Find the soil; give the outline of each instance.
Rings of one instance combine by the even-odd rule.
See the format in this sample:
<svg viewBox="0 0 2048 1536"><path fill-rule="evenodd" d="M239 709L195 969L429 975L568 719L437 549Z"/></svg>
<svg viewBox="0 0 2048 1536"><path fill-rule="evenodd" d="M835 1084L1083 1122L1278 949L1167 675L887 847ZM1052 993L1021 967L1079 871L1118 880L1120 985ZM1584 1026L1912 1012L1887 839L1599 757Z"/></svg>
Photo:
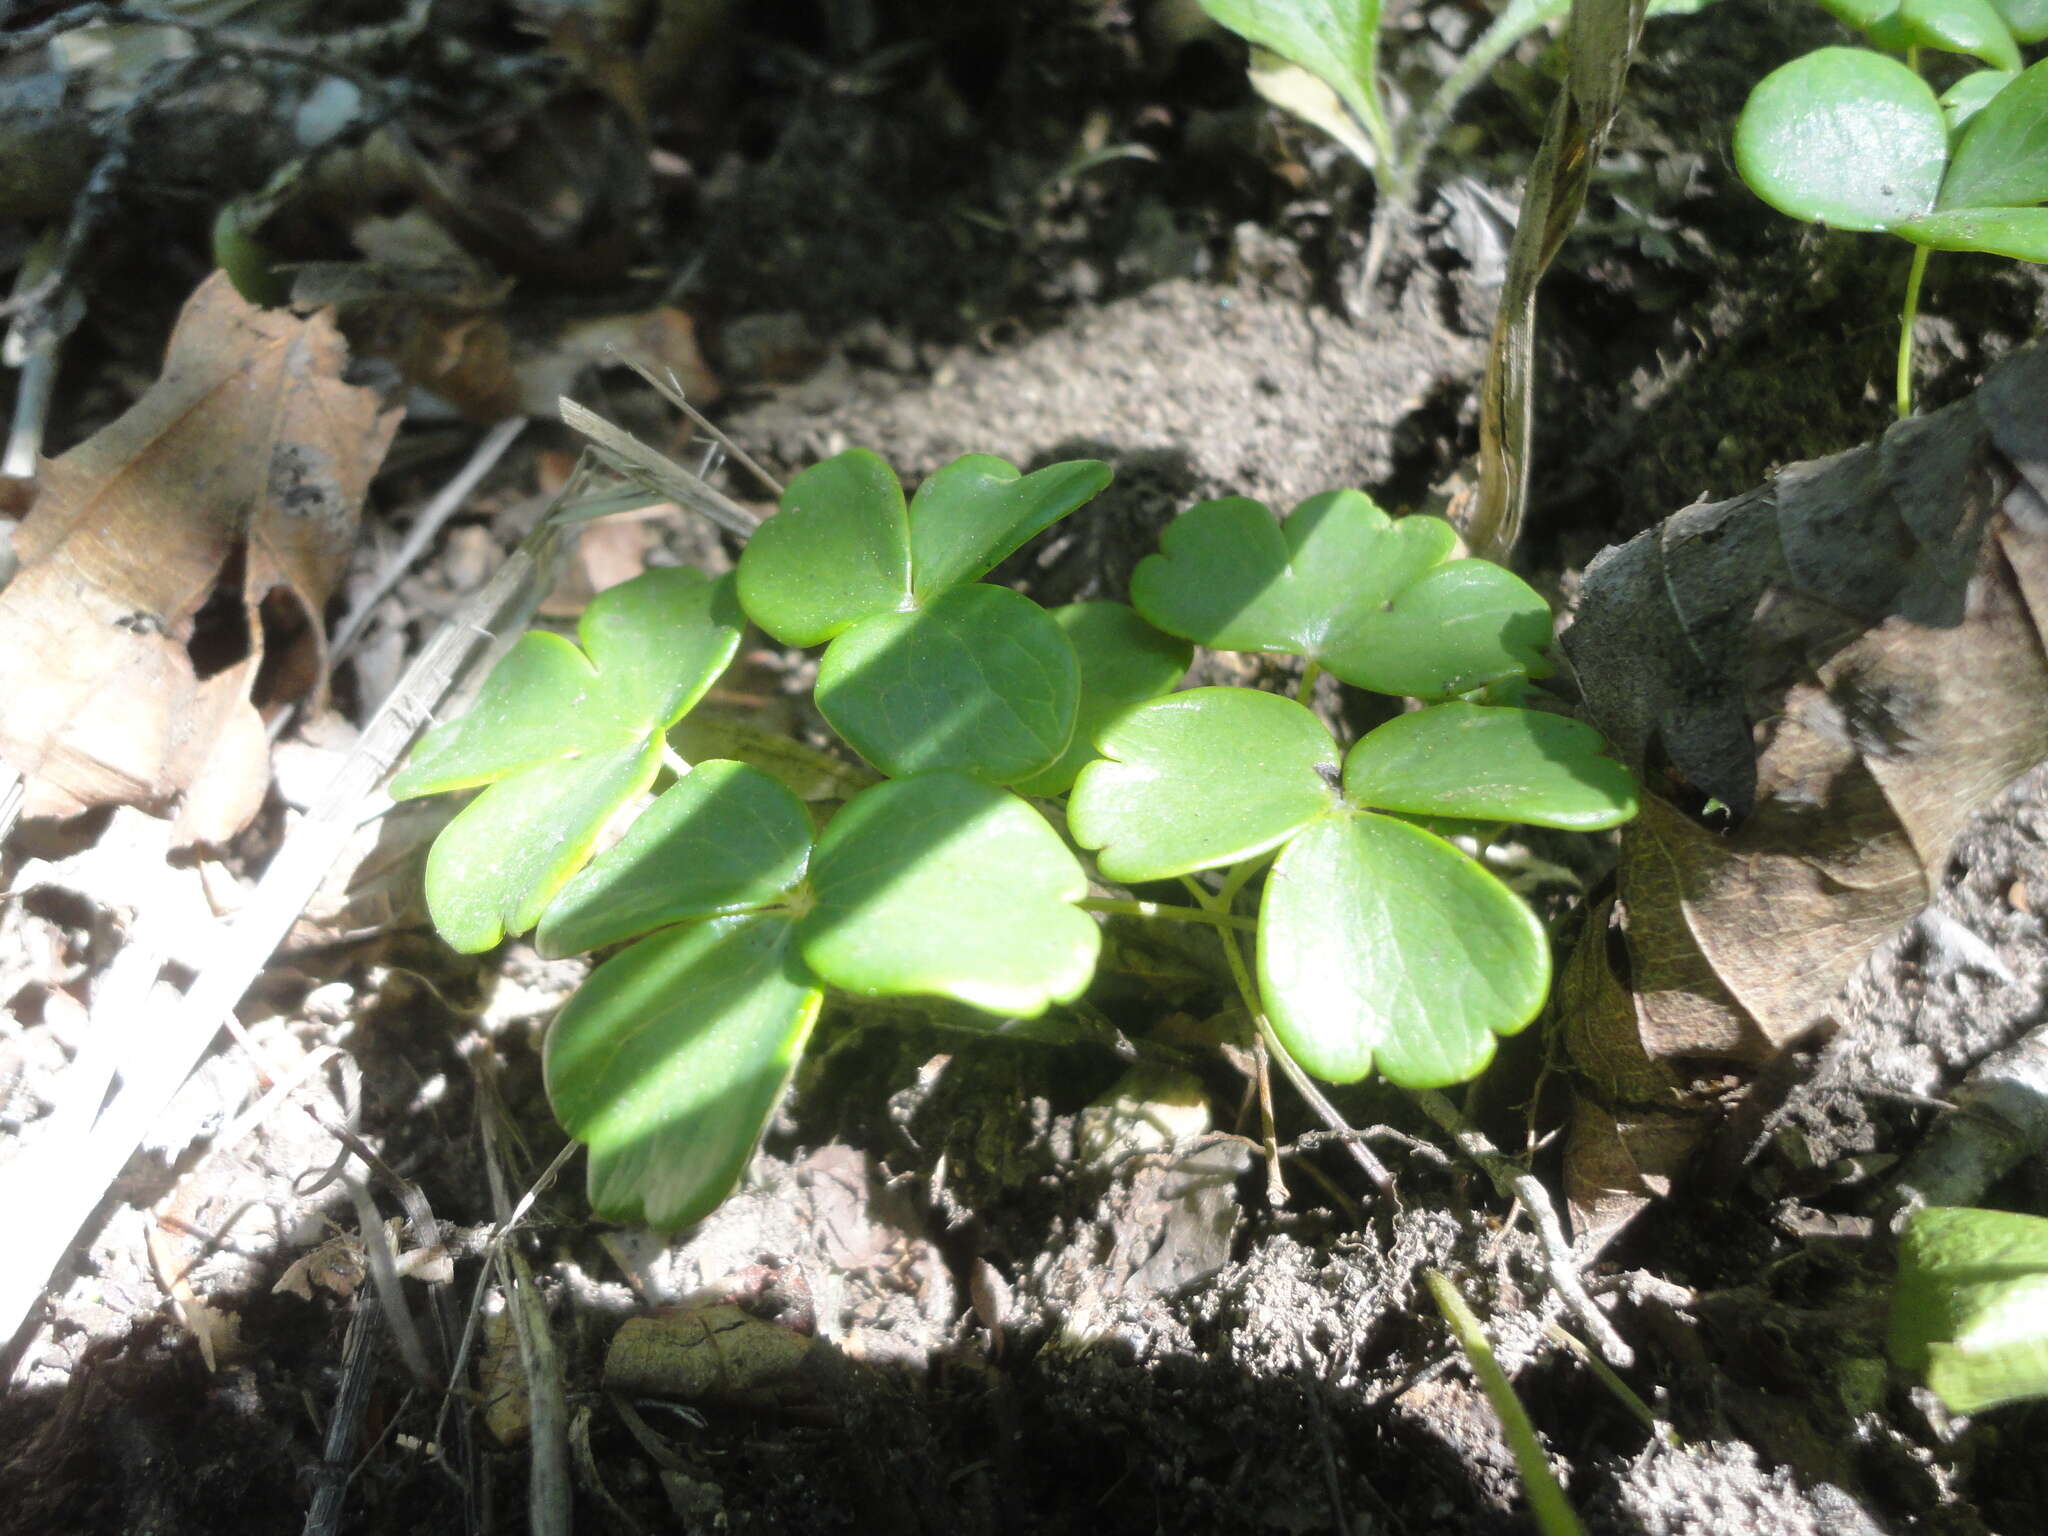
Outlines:
<svg viewBox="0 0 2048 1536"><path fill-rule="evenodd" d="M2025 1533L2048 1505L2038 1406L1956 1420L1884 1363L1884 1169L1919 1146L1969 1068L2048 1020L2048 771L2036 771L1975 823L1944 873L1935 911L1866 964L1834 1010L1833 1035L1776 1069L1785 1107L1749 1158L1680 1183L1602 1254L1590 1282L1636 1355L1619 1392L1545 1330L1566 1315L1526 1226L1397 1093L1363 1086L1337 1096L1395 1175L1387 1197L1334 1145L1290 1157L1286 1205L1271 1200L1225 993L1205 956L1138 953L1071 1017L993 1032L937 1009L830 1010L743 1191L674 1240L594 1224L574 1172L544 1188L520 1236L560 1356L574 1520L582 1530L1509 1533L1533 1528L1498 1423L1430 1306L1421 1273L1446 1272L1484 1318L1575 1506L1596 1533ZM1421 215L1399 221L1377 283L1362 279L1373 189L1357 165L1251 96L1227 40L1173 43L1167 4L787 4L756 6L664 129L695 169L691 196L656 204L623 294L653 265L676 275L726 389L720 424L776 472L859 443L914 480L962 451L1111 461L1112 489L1001 573L1045 603L1117 594L1166 521L1197 499L1365 487L1393 508L1440 507L1469 469L1499 244L1452 193L1467 182L1509 196L1539 132L1547 53L1532 42L1473 97ZM239 1012L251 1046L217 1052L129 1168L26 1338L0 1411L0 1533L284 1530L338 1490L342 1532L514 1531L533 1498L521 1371L501 1300L478 1332L482 1375L452 1401L410 1372L345 1242L303 1295L274 1289L294 1263L360 1224L344 1188L319 1184L344 1121L383 1162L382 1215L403 1185L446 1226L397 1240L429 1255L402 1294L445 1382L498 1213L487 1165L499 1157L515 1199L561 1147L539 1080L541 1031L583 972L515 944L475 961L446 952L398 886L373 929L330 927L283 954ZM1522 563L1566 600L1588 558L1695 499L1736 495L1778 465L1847 448L1885 427L1903 250L1769 216L1736 182L1724 146L1747 86L1830 24L1754 0L1652 22L1594 204L1546 289L1534 503ZM111 821L23 828L0 863L0 1159L46 1156L51 1080L80 1044L82 1007L123 942L111 900L71 862ZM1923 399L1955 400L2048 316L2039 268L1938 257L1921 327ZM515 450L408 588L395 656L516 540L537 470ZM132 301L82 338L52 422L57 449L105 419L149 352ZM1505 1054L1473 1111L1518 1148L1543 1050L1537 1038ZM1423 70L1471 25L1467 7L1423 0L1389 21L1398 67ZM385 477L364 556L451 469L427 448ZM360 1438L337 1455L325 1447L354 1334L371 1350ZM660 1390L664 1359L716 1333L722 1366L687 1402ZM585 397L656 441L666 408L616 374ZM304 1082L246 1133L236 1119L263 1091L256 1057ZM2048 1211L2038 1159L1983 1202ZM660 527L668 558L732 556L680 522ZM788 656L748 657L769 693L802 681ZM110 288L147 242L130 232L99 263ZM629 1318L676 1330L626 1359ZM374 636L342 696L373 699ZM1313 1122L1280 1093L1283 1142Z"/></svg>

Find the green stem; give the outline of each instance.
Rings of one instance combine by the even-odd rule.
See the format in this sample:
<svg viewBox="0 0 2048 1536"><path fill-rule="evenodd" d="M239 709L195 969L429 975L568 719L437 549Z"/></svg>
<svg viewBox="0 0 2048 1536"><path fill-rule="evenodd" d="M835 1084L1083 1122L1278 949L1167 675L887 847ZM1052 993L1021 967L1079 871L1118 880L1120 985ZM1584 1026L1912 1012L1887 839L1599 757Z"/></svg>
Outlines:
<svg viewBox="0 0 2048 1536"><path fill-rule="evenodd" d="M1460 58L1459 62L1441 82L1411 126L1409 141L1402 158L1401 180L1411 191L1417 186L1426 159L1449 126L1463 100L1522 39L1569 11L1569 0L1541 0L1536 5L1510 4Z"/></svg>
<svg viewBox="0 0 2048 1536"><path fill-rule="evenodd" d="M1346 1149L1378 1190L1399 1205L1391 1175L1370 1149L1357 1139L1354 1130L1289 1053L1265 1015L1260 994L1235 938L1219 929L1218 935L1237 989L1270 1060L1279 1067L1294 1089L1327 1128L1346 1137ZM1254 858L1232 868L1213 897L1192 880L1185 882L1206 909L1228 915L1238 893L1264 860Z"/></svg>
<svg viewBox="0 0 2048 1536"><path fill-rule="evenodd" d="M1225 926L1248 932L1256 932L1256 924L1253 920L1232 914L1144 901L1089 897L1075 903L1080 909L1148 919L1161 919L1213 926Z"/></svg>
<svg viewBox="0 0 2048 1536"><path fill-rule="evenodd" d="M1315 685L1323 670L1319 662L1312 658L1307 659L1296 692L1296 699L1305 704L1311 702Z"/></svg>
<svg viewBox="0 0 2048 1536"><path fill-rule="evenodd" d="M1896 372L1897 412L1901 420L1912 415L1912 363L1914 331L1923 279L1930 251L1929 247L1916 244L1909 272L1902 312Z"/></svg>
<svg viewBox="0 0 2048 1536"><path fill-rule="evenodd" d="M1425 1270L1424 1281L1472 1368L1499 1420L1514 1457L1535 1523L1544 1536L1585 1536L1584 1528L1555 1479L1533 1425L1494 1354L1478 1319L1451 1281L1438 1270Z"/></svg>

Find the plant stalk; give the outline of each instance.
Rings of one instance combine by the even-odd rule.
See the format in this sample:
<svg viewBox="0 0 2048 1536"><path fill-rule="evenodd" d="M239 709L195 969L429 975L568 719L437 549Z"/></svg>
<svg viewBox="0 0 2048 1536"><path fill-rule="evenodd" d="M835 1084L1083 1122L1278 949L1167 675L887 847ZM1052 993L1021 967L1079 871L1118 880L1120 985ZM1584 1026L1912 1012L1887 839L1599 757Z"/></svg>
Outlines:
<svg viewBox="0 0 2048 1536"><path fill-rule="evenodd" d="M1515 1460L1534 1521L1544 1536L1585 1536L1585 1530L1553 1474L1535 1428L1493 1352L1480 1321L1449 1278L1434 1268L1424 1271L1424 1279L1453 1336L1463 1350L1498 1419Z"/></svg>
<svg viewBox="0 0 2048 1536"><path fill-rule="evenodd" d="M1911 416L1913 387L1912 370L1914 331L1923 279L1931 248L1916 244L1909 271L1902 311L1896 370L1897 415L1902 420Z"/></svg>

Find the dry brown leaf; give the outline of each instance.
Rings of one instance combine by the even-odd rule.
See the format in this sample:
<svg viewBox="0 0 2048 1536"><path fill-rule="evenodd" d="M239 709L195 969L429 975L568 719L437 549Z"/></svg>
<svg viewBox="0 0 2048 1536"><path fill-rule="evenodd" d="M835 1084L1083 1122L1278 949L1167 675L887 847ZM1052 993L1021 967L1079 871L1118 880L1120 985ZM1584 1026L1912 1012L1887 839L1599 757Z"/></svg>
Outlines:
<svg viewBox="0 0 2048 1536"><path fill-rule="evenodd" d="M1669 1184L1716 1125L1722 1073L1753 1074L1818 1025L1856 966L1927 904L1966 821L2048 751L2048 349L2008 358L1970 401L1895 426L1877 444L1781 471L1768 486L1726 503L1688 508L1590 567L1578 619L1565 638L1593 720L1652 784L1640 819L1625 830L1614 899L1596 910L1563 979L1566 1042L1581 1082L1566 1159L1567 1190L1580 1231L1601 1241ZM1732 831L1713 830L1679 808L1711 795L1734 811Z"/></svg>
<svg viewBox="0 0 2048 1536"><path fill-rule="evenodd" d="M43 469L41 494L16 538L23 569L0 596L0 754L27 776L27 815L66 816L106 803L160 807L181 794L180 840L217 843L248 824L269 781L267 736L256 704L323 697L327 678L322 609L352 547L361 500L399 422L372 391L341 382L346 349L329 318L252 308L216 273L189 300L172 336L162 377L119 419Z"/></svg>

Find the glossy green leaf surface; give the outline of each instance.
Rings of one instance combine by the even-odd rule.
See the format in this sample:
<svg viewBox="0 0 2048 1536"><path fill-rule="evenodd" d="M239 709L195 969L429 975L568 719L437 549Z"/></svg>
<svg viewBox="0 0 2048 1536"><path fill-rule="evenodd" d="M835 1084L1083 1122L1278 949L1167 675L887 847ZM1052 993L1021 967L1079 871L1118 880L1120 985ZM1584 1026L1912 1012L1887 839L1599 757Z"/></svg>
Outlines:
<svg viewBox="0 0 2048 1536"><path fill-rule="evenodd" d="M2006 1402L2048 1395L2048 1219L1996 1210L1932 1207L1914 1213L1902 1236L1889 1339L1892 1356L1904 1368L1920 1374L1953 1413L1971 1413Z"/></svg>
<svg viewBox="0 0 2048 1536"><path fill-rule="evenodd" d="M791 920L785 915L755 914L690 923L647 938L597 968L551 1026L543 1059L547 1091L557 1117L571 1135L589 1146L588 1196L598 1213L612 1220L670 1230L698 1221L726 1197L741 1176L784 1090L816 1016L822 994L793 952Z"/></svg>
<svg viewBox="0 0 2048 1536"><path fill-rule="evenodd" d="M1093 601L1052 610L1050 616L1075 649L1080 669L1080 692L1075 726L1066 751L1050 768L1013 784L1020 794L1049 797L1069 791L1080 770L1097 757L1096 742L1101 732L1126 716L1136 705L1169 693L1181 680L1192 660L1191 646L1150 626L1127 604Z"/></svg>
<svg viewBox="0 0 2048 1536"><path fill-rule="evenodd" d="M1068 803L1069 831L1081 846L1098 850L1097 863L1104 875L1119 882L1154 880L1235 863L1270 849L1335 807L1338 751L1325 726L1310 710L1288 698L1247 689L1205 688L1174 694L1137 707L1098 737L1105 757L1082 770Z"/></svg>
<svg viewBox="0 0 2048 1536"><path fill-rule="evenodd" d="M1039 532L1094 498L1111 480L1110 466L1097 460L1056 463L1024 477L1011 463L988 455L966 455L936 472L921 485L908 507L913 595L921 602L956 585L977 580Z"/></svg>
<svg viewBox="0 0 2048 1536"><path fill-rule="evenodd" d="M629 741L632 735L603 713L593 722L579 713L596 692L596 670L570 641L547 631L530 631L515 642L486 680L472 707L460 717L437 725L424 736L390 786L394 798L401 799L474 787L574 752Z"/></svg>
<svg viewBox="0 0 2048 1536"><path fill-rule="evenodd" d="M1513 1033L1535 1018L1549 989L1550 955L1547 937L1534 914L1498 880L1446 843L1410 823L1361 812L1317 821L1287 843L1268 877L1259 920L1258 956L1260 985L1271 1022L1285 1047L1307 1071L1330 1082L1356 1081L1374 1069L1403 1087L1441 1086L1468 1080L1491 1061L1497 1035Z"/></svg>
<svg viewBox="0 0 2048 1536"><path fill-rule="evenodd" d="M437 928L459 951L478 952L530 927L587 859L604 824L654 781L665 731L698 701L737 650L743 622L730 578L711 582L693 570L662 567L608 590L593 600L578 627L582 651L553 634L524 635L488 678L472 711L427 733L391 790L399 798L486 783L491 786L443 831L428 860L426 894Z"/></svg>
<svg viewBox="0 0 2048 1536"><path fill-rule="evenodd" d="M1933 210L1949 155L1946 121L1930 87L1895 59L1861 49L1823 48L1778 68L1756 86L1737 121L1734 144L1737 167L1744 180L1765 202L1791 216L1850 230L1883 230Z"/></svg>
<svg viewBox="0 0 2048 1536"><path fill-rule="evenodd" d="M644 745L617 747L542 764L507 777L490 786L445 827L429 851L423 884L429 911L440 934L459 953L479 953L533 926L591 853L600 832L613 815L652 784L661 763L658 738Z"/></svg>
<svg viewBox="0 0 2048 1536"><path fill-rule="evenodd" d="M1238 497L1197 505L1167 527L1159 554L1140 562L1131 582L1134 606L1157 627L1214 648L1303 655L1354 685L1395 693L1462 691L1517 672L1542 670L1541 652L1549 641L1549 613L1539 597L1510 572L1477 560L1449 560L1457 539L1449 524L1431 517L1390 518L1360 492L1341 491L1308 499L1282 525L1259 503Z"/></svg>
<svg viewBox="0 0 2048 1536"><path fill-rule="evenodd" d="M2048 0L1996 0L1997 8L2014 36L2022 43L2035 43L2048 39Z"/></svg>
<svg viewBox="0 0 2048 1536"><path fill-rule="evenodd" d="M1913 45L1976 57L2000 70L2018 70L2022 61L2012 33L1992 0L1901 0L1897 19Z"/></svg>
<svg viewBox="0 0 2048 1536"><path fill-rule="evenodd" d="M750 618L779 642L797 646L820 645L865 618L906 608L911 602L911 551L908 513L899 481L886 463L867 449L850 449L805 470L790 483L776 512L751 537L737 567L739 600Z"/></svg>
<svg viewBox="0 0 2048 1536"><path fill-rule="evenodd" d="M1551 641L1551 614L1545 601L1513 572L1483 560L1459 559L1434 568L1375 610L1360 615L1349 629L1344 650L1328 659L1327 668L1343 680L1381 693L1430 699L1445 698L1488 686L1547 676L1553 668L1544 655Z"/></svg>
<svg viewBox="0 0 2048 1536"><path fill-rule="evenodd" d="M642 935L669 923L763 906L777 900L802 878L807 868L813 831L808 813L797 797L770 776L736 761L701 762L643 812L619 842L595 859L563 889L540 922L534 942L540 953L551 958L580 953Z"/></svg>
<svg viewBox="0 0 2048 1536"><path fill-rule="evenodd" d="M2007 72L1986 69L1975 71L1959 79L1941 95L1940 102L1948 122L1952 141L1958 131L2017 76Z"/></svg>
<svg viewBox="0 0 2048 1536"><path fill-rule="evenodd" d="M973 584L944 592L919 609L869 619L836 639L821 661L815 693L818 708L830 724L864 758L889 776L955 769L997 784L1037 774L1063 755L1071 738L1080 688L1079 664L1071 643L1042 608L1009 589Z"/></svg>
<svg viewBox="0 0 2048 1536"><path fill-rule="evenodd" d="M1087 893L1087 877L1071 852L1045 819L1018 797L958 773L936 773L893 781L860 793L837 814L816 844L809 881L816 906L799 924L798 943L809 967L830 984L866 996L939 995L994 1013L1029 1017L1080 994L1092 976L1100 940L1097 924L1072 904Z"/></svg>
<svg viewBox="0 0 2048 1536"><path fill-rule="evenodd" d="M1940 191L1938 206L1940 210L2026 207L2048 201L2048 59L2021 72L1974 115L1961 133Z"/></svg>
<svg viewBox="0 0 2048 1536"><path fill-rule="evenodd" d="M1377 100L1376 66L1380 0L1200 0L1203 9L1222 26L1298 65L1324 80L1364 122L1377 122L1381 116Z"/></svg>
<svg viewBox="0 0 2048 1536"><path fill-rule="evenodd" d="M1822 6L1846 25L1864 32L1876 46L1901 53L1914 44L1912 35L1900 16L1900 0L1821 0Z"/></svg>
<svg viewBox="0 0 2048 1536"><path fill-rule="evenodd" d="M1343 780L1347 796L1359 805L1411 814L1485 822L1516 822L1588 832L1616 826L1636 815L1637 797L1632 776L1606 752L1603 740L1590 726L1561 716L1529 710L1451 703L1395 717L1356 742L1345 761Z"/></svg>
<svg viewBox="0 0 2048 1536"><path fill-rule="evenodd" d="M1907 239L1935 249L1984 252L2035 262L2048 262L2048 208L2015 208L2011 209L1958 209L1937 213L1900 225L1893 232Z"/></svg>
<svg viewBox="0 0 2048 1536"><path fill-rule="evenodd" d="M578 626L582 651L558 635L536 630L521 637L490 675L470 711L427 732L390 786L398 799L476 786L551 760L638 743L674 724L702 695L736 653L743 623L730 579L710 581L697 571L672 567L651 570L594 598Z"/></svg>

